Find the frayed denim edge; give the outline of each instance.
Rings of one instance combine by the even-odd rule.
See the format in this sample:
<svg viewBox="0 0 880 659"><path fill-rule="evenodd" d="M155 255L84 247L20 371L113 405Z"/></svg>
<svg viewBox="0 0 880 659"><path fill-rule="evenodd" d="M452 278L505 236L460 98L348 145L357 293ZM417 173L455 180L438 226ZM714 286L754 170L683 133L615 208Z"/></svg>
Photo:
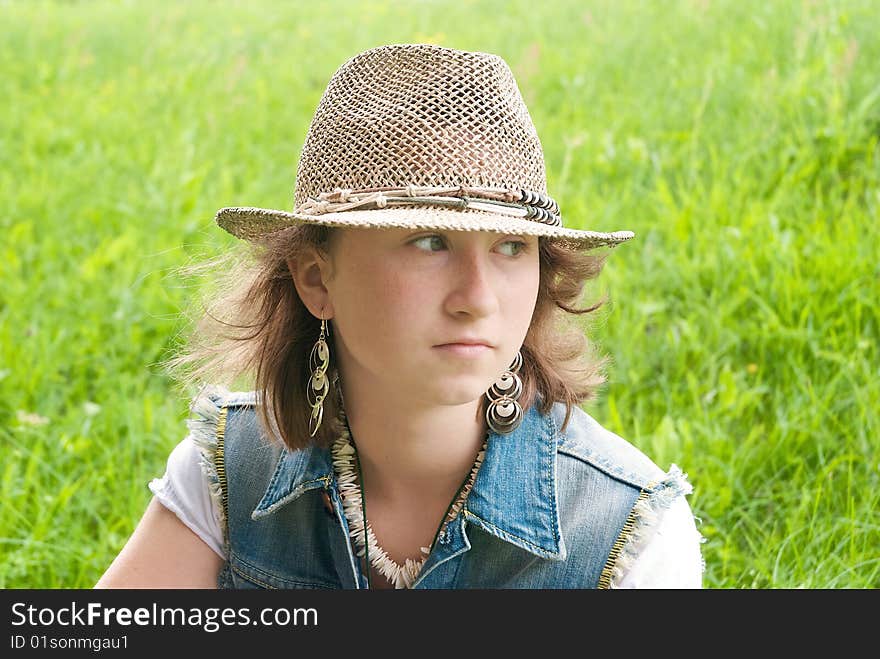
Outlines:
<svg viewBox="0 0 880 659"><path fill-rule="evenodd" d="M225 474L219 472L217 466L219 457L222 465L222 440L227 408L224 407L225 390L215 385L205 385L193 399L190 405L190 410L195 416L187 420L191 440L195 443L199 450L200 459L199 463L208 483L210 494L218 514L223 537L224 549L228 552L227 518L225 498Z"/></svg>
<svg viewBox="0 0 880 659"><path fill-rule="evenodd" d="M614 544L599 579L599 588L615 588L634 563L654 533L664 511L669 508L676 497L691 494L693 489L686 476L677 465L672 464L668 473L660 480L651 484L641 492L628 516L623 528ZM701 555L701 568L705 572L705 560ZM706 540L701 535L701 543Z"/></svg>

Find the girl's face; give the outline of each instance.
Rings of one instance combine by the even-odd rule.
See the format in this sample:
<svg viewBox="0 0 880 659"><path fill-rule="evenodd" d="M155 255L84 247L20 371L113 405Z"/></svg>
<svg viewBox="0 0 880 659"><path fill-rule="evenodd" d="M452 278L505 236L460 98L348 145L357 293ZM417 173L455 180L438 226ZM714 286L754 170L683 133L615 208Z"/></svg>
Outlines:
<svg viewBox="0 0 880 659"><path fill-rule="evenodd" d="M343 377L354 377L359 384L414 403L457 405L477 400L510 365L528 332L537 297L540 271L538 237L485 232L356 228L337 229L331 248L333 268L330 279L324 281L332 308L333 344ZM461 349L440 346L458 342L484 340L490 347Z"/></svg>

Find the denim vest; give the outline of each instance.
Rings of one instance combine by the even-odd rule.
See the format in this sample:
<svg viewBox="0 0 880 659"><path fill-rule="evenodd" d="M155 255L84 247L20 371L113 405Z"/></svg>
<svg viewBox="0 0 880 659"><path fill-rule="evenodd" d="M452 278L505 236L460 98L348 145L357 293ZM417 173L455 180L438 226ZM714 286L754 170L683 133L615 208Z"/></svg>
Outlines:
<svg viewBox="0 0 880 659"><path fill-rule="evenodd" d="M657 511L692 489L676 465L666 474L636 448L601 425L575 405L564 433L565 404L556 402L548 415L540 415L537 402L524 413L518 429L503 436L490 431L484 460L465 504L441 534L412 587L418 589L501 588L609 588L614 575L636 557ZM254 392L231 392L209 385L193 401L192 437L200 447L214 496L221 505L227 557L217 580L220 588L350 589L367 588L367 580L350 537L329 449L314 447L291 451L277 440L269 441L258 423Z"/></svg>

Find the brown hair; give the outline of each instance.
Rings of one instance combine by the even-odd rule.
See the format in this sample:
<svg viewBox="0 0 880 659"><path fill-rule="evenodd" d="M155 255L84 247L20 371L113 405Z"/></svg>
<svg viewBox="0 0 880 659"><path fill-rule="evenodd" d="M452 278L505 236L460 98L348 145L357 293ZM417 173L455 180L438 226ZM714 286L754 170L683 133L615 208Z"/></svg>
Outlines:
<svg viewBox="0 0 880 659"><path fill-rule="evenodd" d="M222 256L179 270L186 274L218 271L218 275L203 292L202 309L179 355L160 363L186 387L204 381L235 387L242 377L258 394L258 414L264 428L272 428L290 449L304 448L312 443L328 448L340 431L337 420L340 402L333 386L324 401L323 421L314 438L309 436L310 407L306 403L306 388L310 375L309 356L320 331L320 320L312 315L298 296L288 265L310 245L329 256L335 228L313 224L306 224L275 231L254 242L244 241ZM573 250L541 237L539 241L540 281L535 310L521 350L524 363L519 374L524 388L518 400L525 412L540 396L539 413L547 414L556 400L566 404L565 429L573 406L596 397L599 386L605 382L604 370L609 357L598 357L582 326L570 323L570 316L594 312L604 304L606 297L586 308L576 309L587 281L598 277L609 254ZM329 377L335 373L332 324L328 322L330 351ZM483 395L477 415L484 415L488 399Z"/></svg>

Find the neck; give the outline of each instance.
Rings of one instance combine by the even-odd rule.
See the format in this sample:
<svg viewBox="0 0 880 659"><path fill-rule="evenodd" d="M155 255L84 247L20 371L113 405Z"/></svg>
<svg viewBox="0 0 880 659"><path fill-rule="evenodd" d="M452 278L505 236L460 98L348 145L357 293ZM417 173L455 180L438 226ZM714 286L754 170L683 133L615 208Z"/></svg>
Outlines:
<svg viewBox="0 0 880 659"><path fill-rule="evenodd" d="M477 418L480 400L458 405L427 406L402 397L396 398L383 391L362 391L343 384L344 407L360 464L363 490L367 501L408 504L418 506L440 501L448 503L470 472L487 435L488 427L484 418Z"/></svg>

